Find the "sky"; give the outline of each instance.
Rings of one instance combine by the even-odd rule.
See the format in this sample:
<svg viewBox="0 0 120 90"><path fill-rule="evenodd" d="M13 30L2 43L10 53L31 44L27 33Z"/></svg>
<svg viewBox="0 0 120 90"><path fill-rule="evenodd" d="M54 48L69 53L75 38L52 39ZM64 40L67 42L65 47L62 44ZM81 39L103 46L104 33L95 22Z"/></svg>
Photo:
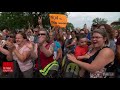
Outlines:
<svg viewBox="0 0 120 90"><path fill-rule="evenodd" d="M69 13L68 18L68 22L72 23L76 29L77 27L82 28L84 27L82 26L86 23L88 28L90 28L92 24L92 20L98 17L99 18L104 18L109 21L107 23L109 24L114 21L117 21L120 17L120 12L67 12Z"/></svg>

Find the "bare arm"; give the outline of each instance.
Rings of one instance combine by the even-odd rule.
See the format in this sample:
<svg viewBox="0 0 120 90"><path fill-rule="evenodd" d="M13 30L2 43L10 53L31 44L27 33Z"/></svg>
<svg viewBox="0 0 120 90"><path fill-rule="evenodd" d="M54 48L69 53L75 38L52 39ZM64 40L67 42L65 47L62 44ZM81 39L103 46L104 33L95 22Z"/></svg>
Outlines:
<svg viewBox="0 0 120 90"><path fill-rule="evenodd" d="M19 52L17 49L13 49L15 50L13 51L20 61L22 62L26 61L26 60L30 55L30 51L26 51L21 54Z"/></svg>
<svg viewBox="0 0 120 90"><path fill-rule="evenodd" d="M70 43L72 44L66 45L66 47L70 47L71 46L76 45L77 42L75 41L77 41L76 38Z"/></svg>
<svg viewBox="0 0 120 90"><path fill-rule="evenodd" d="M30 50L31 54L31 58L35 59L33 60L37 59L38 55L37 53L38 51L37 52L38 46L38 45L32 42L33 43L28 43L27 46Z"/></svg>
<svg viewBox="0 0 120 90"><path fill-rule="evenodd" d="M42 21L42 16L39 16L38 19L39 28L43 28Z"/></svg>
<svg viewBox="0 0 120 90"><path fill-rule="evenodd" d="M86 54L82 56L77 56L77 59L80 60L85 59L89 59L90 57L90 55L88 54Z"/></svg>
<svg viewBox="0 0 120 90"><path fill-rule="evenodd" d="M31 57L35 59L39 58L38 57L38 45L36 43L34 46L33 53L31 53Z"/></svg>
<svg viewBox="0 0 120 90"><path fill-rule="evenodd" d="M70 45L66 45L67 48L71 46L73 46L73 44L68 44Z"/></svg>
<svg viewBox="0 0 120 90"><path fill-rule="evenodd" d="M63 49L59 48L58 51L56 59L57 60L61 58L62 50Z"/></svg>
<svg viewBox="0 0 120 90"><path fill-rule="evenodd" d="M50 45L49 49L45 49L47 48L43 45L41 45L40 48L40 50L44 53L46 57L51 57L49 56L53 55L53 47L54 46Z"/></svg>
<svg viewBox="0 0 120 90"><path fill-rule="evenodd" d="M55 26L51 29L51 32L54 32Z"/></svg>
<svg viewBox="0 0 120 90"><path fill-rule="evenodd" d="M77 56L77 59L80 60L84 59L86 57L84 56Z"/></svg>
<svg viewBox="0 0 120 90"><path fill-rule="evenodd" d="M114 53L111 49L107 48L104 48L104 49L100 51L100 52L96 57L95 59L91 64L80 61L79 61L72 55L68 55L68 59L74 62L75 63L77 63L81 68L85 68L84 69L89 71L90 72L95 72L101 69L114 60Z"/></svg>
<svg viewBox="0 0 120 90"><path fill-rule="evenodd" d="M29 58L30 54L30 50L28 51L24 51L22 54L20 53L19 52L16 48L14 44L8 41L7 43L6 43L9 50L12 55L13 51L16 56L17 56L19 60L23 62L28 58Z"/></svg>
<svg viewBox="0 0 120 90"><path fill-rule="evenodd" d="M12 55L9 51L5 49L0 46L0 52L6 55L7 56L7 60L12 60Z"/></svg>
<svg viewBox="0 0 120 90"><path fill-rule="evenodd" d="M80 77L84 77L85 71L85 69L81 68L79 74Z"/></svg>

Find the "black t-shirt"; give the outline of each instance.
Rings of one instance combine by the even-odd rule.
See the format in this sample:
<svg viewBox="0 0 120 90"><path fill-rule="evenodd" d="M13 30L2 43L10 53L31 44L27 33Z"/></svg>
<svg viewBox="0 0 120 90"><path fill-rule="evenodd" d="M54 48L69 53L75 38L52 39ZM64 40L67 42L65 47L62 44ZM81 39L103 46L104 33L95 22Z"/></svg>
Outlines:
<svg viewBox="0 0 120 90"><path fill-rule="evenodd" d="M2 62L3 62L7 61L6 57L8 57L6 55L0 52L0 66L2 66ZM2 48L7 49L8 49L6 46L6 45Z"/></svg>

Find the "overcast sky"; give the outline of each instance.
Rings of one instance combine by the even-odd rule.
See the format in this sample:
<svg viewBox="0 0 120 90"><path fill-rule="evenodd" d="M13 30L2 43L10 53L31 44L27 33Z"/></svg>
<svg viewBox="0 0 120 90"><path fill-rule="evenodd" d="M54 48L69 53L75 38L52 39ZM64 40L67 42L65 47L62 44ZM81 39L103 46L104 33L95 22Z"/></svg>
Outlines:
<svg viewBox="0 0 120 90"><path fill-rule="evenodd" d="M69 12L68 18L68 22L71 22L73 24L75 28L78 27L82 28L85 23L87 24L88 28L91 26L92 22L92 20L98 17L99 18L104 18L108 20L108 24L109 24L114 21L115 21L119 20L117 19L120 18L120 12Z"/></svg>

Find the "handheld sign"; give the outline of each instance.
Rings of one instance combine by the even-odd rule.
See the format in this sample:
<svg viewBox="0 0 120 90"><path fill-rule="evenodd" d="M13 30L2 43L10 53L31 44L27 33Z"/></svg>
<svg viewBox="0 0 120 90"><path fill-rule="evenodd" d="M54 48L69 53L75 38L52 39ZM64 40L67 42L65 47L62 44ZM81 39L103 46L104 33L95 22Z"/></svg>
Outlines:
<svg viewBox="0 0 120 90"><path fill-rule="evenodd" d="M50 22L51 26L58 26L62 28L66 28L67 22L67 17L65 15L61 14L49 14Z"/></svg>

